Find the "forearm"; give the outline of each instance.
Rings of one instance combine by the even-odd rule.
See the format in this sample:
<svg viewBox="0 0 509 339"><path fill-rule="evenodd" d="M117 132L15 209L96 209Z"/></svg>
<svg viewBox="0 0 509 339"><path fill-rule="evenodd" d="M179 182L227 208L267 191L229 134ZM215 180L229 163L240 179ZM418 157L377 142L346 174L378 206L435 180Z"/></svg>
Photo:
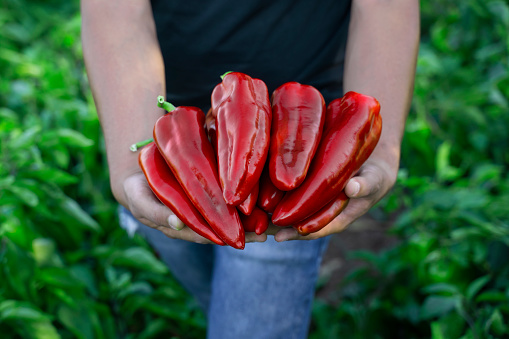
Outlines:
<svg viewBox="0 0 509 339"><path fill-rule="evenodd" d="M380 101L383 123L382 134L378 145L372 156L382 156L392 168L399 165L400 146L407 114L411 102L419 40L419 2L415 0L353 0L346 55L344 79L344 87L345 93L350 90L373 96Z"/></svg>
<svg viewBox="0 0 509 339"><path fill-rule="evenodd" d="M130 152L129 147L132 143L151 137L154 123L162 114L155 104L157 96L165 93L164 66L157 38L149 1L141 2L83 0L81 4L82 16L82 34L84 57L91 87L105 139L113 194L119 202L125 205L126 198L121 185L123 179L138 171L137 155Z"/></svg>

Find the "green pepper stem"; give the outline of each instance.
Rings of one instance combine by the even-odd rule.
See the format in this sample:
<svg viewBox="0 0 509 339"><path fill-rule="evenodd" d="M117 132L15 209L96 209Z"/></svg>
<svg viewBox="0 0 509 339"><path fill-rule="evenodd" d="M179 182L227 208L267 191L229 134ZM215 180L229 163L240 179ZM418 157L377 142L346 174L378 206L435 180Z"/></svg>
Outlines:
<svg viewBox="0 0 509 339"><path fill-rule="evenodd" d="M171 112L176 109L176 107L170 103L166 101L165 100L163 96L158 96L157 98L158 104L157 102L158 107L162 108L169 112ZM151 138L131 145L130 148L131 152L135 152L140 148L154 141L155 140Z"/></svg>
<svg viewBox="0 0 509 339"><path fill-rule="evenodd" d="M233 71L229 71L220 76L221 79L223 80L226 75L230 73L233 73Z"/></svg>
<svg viewBox="0 0 509 339"><path fill-rule="evenodd" d="M157 100L158 102L158 107L162 108L169 112L170 112L176 109L176 107L170 103L166 101L165 100L163 96L158 96Z"/></svg>
<svg viewBox="0 0 509 339"><path fill-rule="evenodd" d="M152 139L149 139L133 144L130 146L130 150L133 152L135 152L140 148L147 145L148 144L154 141L154 139L150 138Z"/></svg>

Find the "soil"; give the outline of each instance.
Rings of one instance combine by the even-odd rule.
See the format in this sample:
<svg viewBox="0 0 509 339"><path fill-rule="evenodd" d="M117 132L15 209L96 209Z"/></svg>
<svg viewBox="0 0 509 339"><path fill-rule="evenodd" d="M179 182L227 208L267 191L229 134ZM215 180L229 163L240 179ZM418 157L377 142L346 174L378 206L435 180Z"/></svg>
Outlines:
<svg viewBox="0 0 509 339"><path fill-rule="evenodd" d="M339 285L343 278L353 270L361 265L362 262L347 258L349 251L362 250L367 250L377 253L381 251L392 247L398 243L397 238L387 233L391 225L391 222L381 222L366 214L349 226L348 229L338 234L333 235L326 252L320 269L319 282L324 282L317 291L316 298L320 299L330 304L336 304L340 299L340 292Z"/></svg>

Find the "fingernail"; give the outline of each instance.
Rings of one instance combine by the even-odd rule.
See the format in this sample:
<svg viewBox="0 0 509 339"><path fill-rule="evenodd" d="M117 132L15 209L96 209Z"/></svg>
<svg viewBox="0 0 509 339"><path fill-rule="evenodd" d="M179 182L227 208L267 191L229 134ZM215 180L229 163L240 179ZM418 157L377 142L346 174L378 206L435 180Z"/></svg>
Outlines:
<svg viewBox="0 0 509 339"><path fill-rule="evenodd" d="M357 196L358 192L359 194L360 188L360 184L356 181L354 181L353 186L353 194L351 195L356 196Z"/></svg>
<svg viewBox="0 0 509 339"><path fill-rule="evenodd" d="M171 228L175 230L179 231L183 229L185 225L184 224L176 215L170 215L167 220L170 227Z"/></svg>

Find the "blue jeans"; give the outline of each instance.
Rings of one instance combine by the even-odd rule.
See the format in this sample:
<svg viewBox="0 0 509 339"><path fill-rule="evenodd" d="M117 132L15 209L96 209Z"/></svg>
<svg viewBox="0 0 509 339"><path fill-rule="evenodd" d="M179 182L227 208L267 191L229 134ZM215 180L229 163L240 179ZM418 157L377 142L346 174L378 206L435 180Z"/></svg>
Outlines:
<svg viewBox="0 0 509 339"><path fill-rule="evenodd" d="M248 243L243 251L224 246L198 244L166 237L161 232L140 223L125 209L121 207L120 214L121 224L125 227L137 228L136 232L142 234L158 253L180 283L195 297L206 313L208 318L207 339L250 338L307 338L310 321L310 316L316 281L321 260L327 246L329 238L306 241L292 241L277 243L271 235L265 243Z"/></svg>

